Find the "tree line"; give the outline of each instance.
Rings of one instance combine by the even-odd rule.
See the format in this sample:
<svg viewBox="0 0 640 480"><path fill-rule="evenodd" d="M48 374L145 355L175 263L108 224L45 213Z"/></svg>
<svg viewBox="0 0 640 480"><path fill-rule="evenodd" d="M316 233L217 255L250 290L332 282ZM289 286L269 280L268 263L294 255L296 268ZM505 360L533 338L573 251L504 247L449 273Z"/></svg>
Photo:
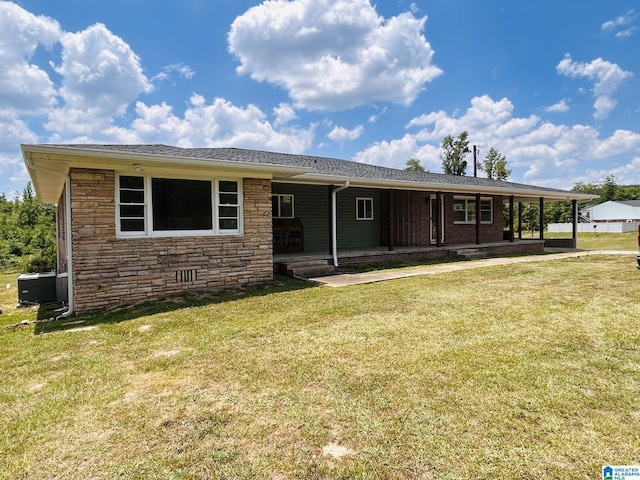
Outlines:
<svg viewBox="0 0 640 480"><path fill-rule="evenodd" d="M54 206L41 204L35 197L30 181L24 188L21 195L17 195L9 200L4 193L0 193L0 271L44 272L49 271L54 271L56 267L56 210Z"/></svg>

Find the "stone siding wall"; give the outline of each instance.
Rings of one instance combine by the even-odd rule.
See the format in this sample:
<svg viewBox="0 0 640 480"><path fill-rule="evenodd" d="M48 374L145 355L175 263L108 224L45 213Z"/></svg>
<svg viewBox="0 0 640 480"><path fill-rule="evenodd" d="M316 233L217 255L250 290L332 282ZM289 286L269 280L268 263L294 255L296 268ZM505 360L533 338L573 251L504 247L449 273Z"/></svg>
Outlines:
<svg viewBox="0 0 640 480"><path fill-rule="evenodd" d="M243 180L244 206L244 235L237 235L149 238L116 238L115 172L102 170L71 169L71 178L74 300L76 312L115 308L122 305L160 299L190 291L214 290L249 285L271 280L273 276L273 264L271 230L271 185L269 180L247 179Z"/></svg>

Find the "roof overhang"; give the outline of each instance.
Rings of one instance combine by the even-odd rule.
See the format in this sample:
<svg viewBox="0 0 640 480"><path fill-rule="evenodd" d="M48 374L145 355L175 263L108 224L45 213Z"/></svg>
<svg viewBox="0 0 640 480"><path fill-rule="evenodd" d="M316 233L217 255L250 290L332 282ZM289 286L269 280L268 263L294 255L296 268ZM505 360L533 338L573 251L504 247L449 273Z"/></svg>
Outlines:
<svg viewBox="0 0 640 480"><path fill-rule="evenodd" d="M52 145L21 144L21 149L28 172L32 180L37 197L44 203L57 203L63 190L64 184L71 168L81 168L124 171L134 173L140 172L201 177L224 176L239 176L247 178L260 178L271 179L275 176L286 178L310 172L310 168L268 164L258 164L250 162L170 156L131 152Z"/></svg>
<svg viewBox="0 0 640 480"><path fill-rule="evenodd" d="M463 185L410 181L398 180L366 179L354 177L353 178L340 176L320 175L309 173L304 173L291 178L283 178L277 177L273 179L288 182L328 185L339 185L348 182L350 187L378 188L432 192L444 192L465 195L501 195L505 197L514 196L514 202L538 202L541 197L546 201L590 200L598 196L576 192L556 190L548 190L532 186L527 188L520 185L516 187L507 182L499 186Z"/></svg>

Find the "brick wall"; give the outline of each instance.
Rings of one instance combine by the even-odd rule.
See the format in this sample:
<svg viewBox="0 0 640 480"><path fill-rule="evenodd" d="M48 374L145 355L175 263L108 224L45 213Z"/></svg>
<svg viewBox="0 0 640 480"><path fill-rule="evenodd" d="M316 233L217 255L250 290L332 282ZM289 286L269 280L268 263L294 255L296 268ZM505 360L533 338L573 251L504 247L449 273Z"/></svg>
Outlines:
<svg viewBox="0 0 640 480"><path fill-rule="evenodd" d="M445 205L445 244L450 245L476 243L476 227L475 223L469 224L458 224L454 223L453 214L453 208L454 194L443 194ZM480 239L481 243L490 242L498 242L503 240L503 220L502 197L496 195L493 199L493 224L481 224L480 231Z"/></svg>
<svg viewBox="0 0 640 480"><path fill-rule="evenodd" d="M269 180L245 179L243 183L244 203L244 235L237 235L161 238L116 238L115 211L115 172L103 170L71 169L71 178L74 300L76 312L114 308L122 305L160 299L190 291L211 290L259 283L273 279L273 264L271 230L271 185Z"/></svg>
<svg viewBox="0 0 640 480"><path fill-rule="evenodd" d="M394 246L428 246L430 243L430 215L428 197L424 192L412 191L397 191L394 198L395 216L395 231Z"/></svg>

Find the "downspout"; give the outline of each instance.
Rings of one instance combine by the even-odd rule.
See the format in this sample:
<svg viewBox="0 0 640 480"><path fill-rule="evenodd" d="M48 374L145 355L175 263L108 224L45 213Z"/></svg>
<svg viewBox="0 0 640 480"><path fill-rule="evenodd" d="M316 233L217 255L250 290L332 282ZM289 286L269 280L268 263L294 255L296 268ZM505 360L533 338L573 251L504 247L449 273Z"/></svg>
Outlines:
<svg viewBox="0 0 640 480"><path fill-rule="evenodd" d="M337 238L337 193L349 187L349 181L346 181L345 185L337 188L333 189L332 194L332 249L333 263L334 267L338 267Z"/></svg>
<svg viewBox="0 0 640 480"><path fill-rule="evenodd" d="M68 309L56 318L56 320L68 317L74 313L73 280L73 266L72 243L71 210L71 200L70 175L34 165L31 159L25 156L25 161L29 169L38 170L45 172L52 175L62 176L65 180L65 239L67 254L67 281Z"/></svg>

